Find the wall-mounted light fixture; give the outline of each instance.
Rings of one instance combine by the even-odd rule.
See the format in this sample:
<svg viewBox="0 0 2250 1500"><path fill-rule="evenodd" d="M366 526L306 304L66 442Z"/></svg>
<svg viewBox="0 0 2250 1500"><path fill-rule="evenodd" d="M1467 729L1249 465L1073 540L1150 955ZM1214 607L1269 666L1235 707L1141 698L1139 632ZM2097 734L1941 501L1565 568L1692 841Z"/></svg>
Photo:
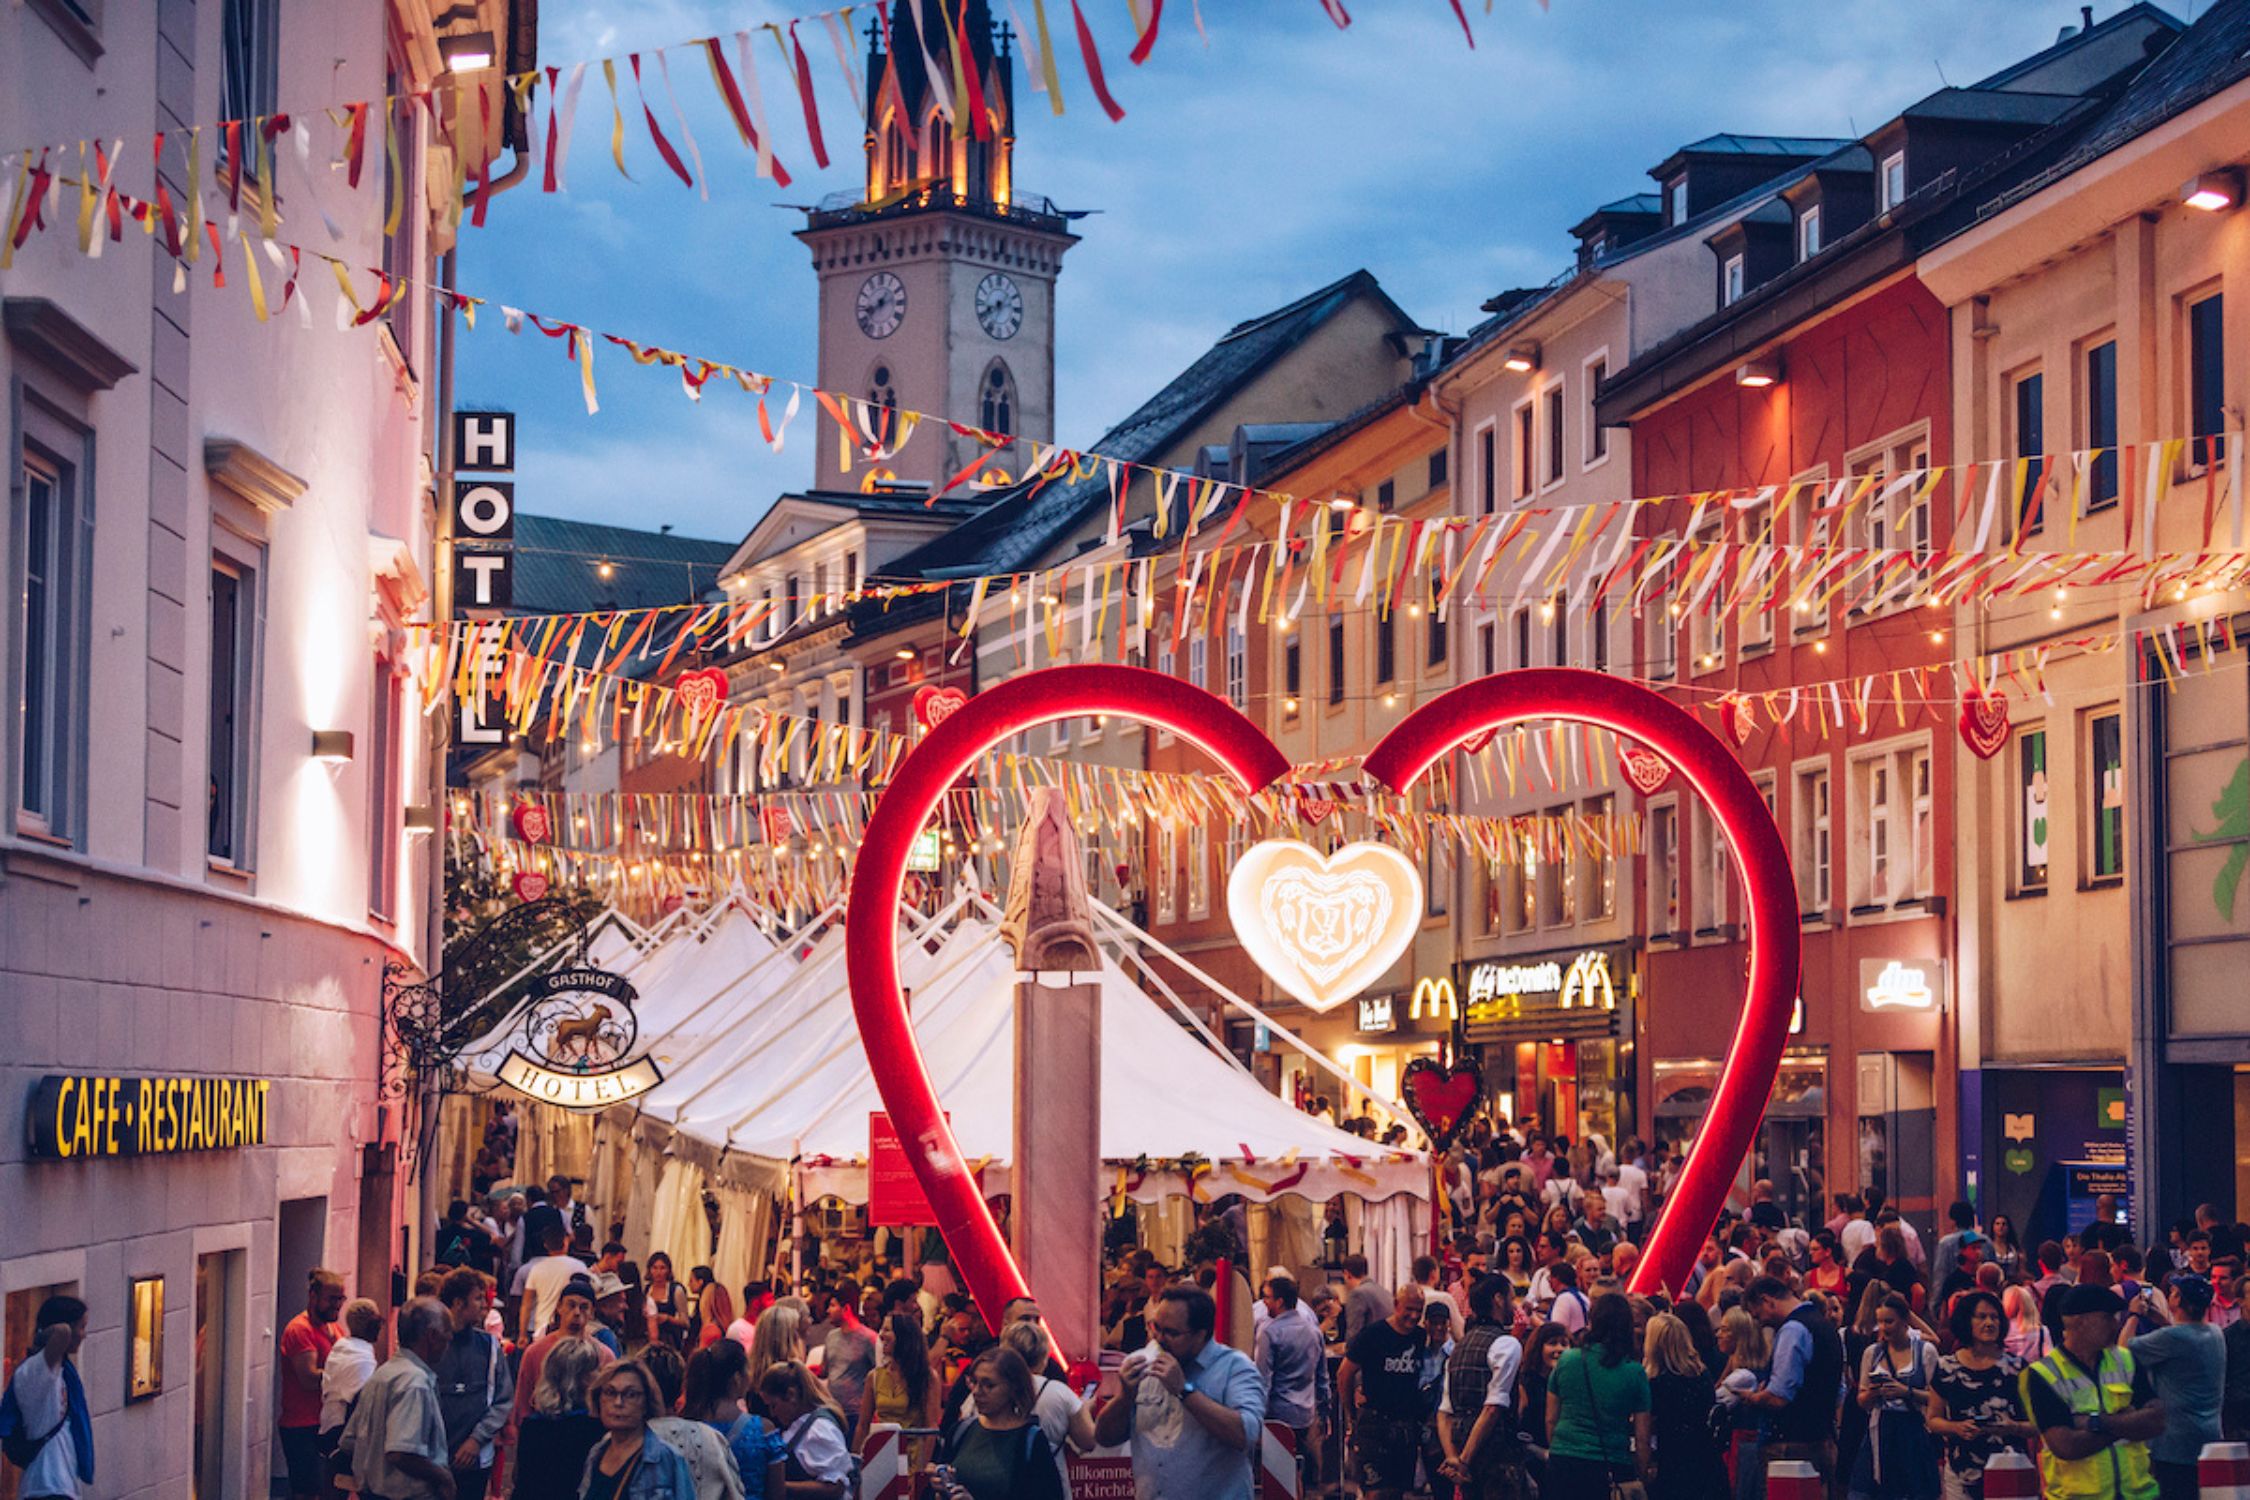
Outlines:
<svg viewBox="0 0 2250 1500"><path fill-rule="evenodd" d="M1510 347L1503 361L1503 368L1514 373L1528 373L1538 369L1540 362L1539 346L1535 343L1524 343Z"/></svg>
<svg viewBox="0 0 2250 1500"><path fill-rule="evenodd" d="M311 755L314 759L337 763L350 762L354 755L354 732L347 730L313 730Z"/></svg>
<svg viewBox="0 0 2250 1500"><path fill-rule="evenodd" d="M405 832L410 835L422 835L436 833L438 824L437 808L429 804L410 804L404 807L402 825Z"/></svg>
<svg viewBox="0 0 2250 1500"><path fill-rule="evenodd" d="M1765 359L1746 362L1738 367L1735 380L1739 386L1753 388L1766 388L1777 384L1781 378L1781 370L1778 360Z"/></svg>
<svg viewBox="0 0 2250 1500"><path fill-rule="evenodd" d="M488 30L473 30L437 37L440 55L449 71L457 73L480 70L493 66L497 53L494 35ZM476 23L479 18L478 7L472 3L457 3L433 18L433 28L443 34L449 27Z"/></svg>
<svg viewBox="0 0 2250 1500"><path fill-rule="evenodd" d="M2241 205L2244 195L2243 175L2235 169L2220 169L2198 174L2183 184L2180 191L2180 201L2189 207L2208 212L2223 212Z"/></svg>

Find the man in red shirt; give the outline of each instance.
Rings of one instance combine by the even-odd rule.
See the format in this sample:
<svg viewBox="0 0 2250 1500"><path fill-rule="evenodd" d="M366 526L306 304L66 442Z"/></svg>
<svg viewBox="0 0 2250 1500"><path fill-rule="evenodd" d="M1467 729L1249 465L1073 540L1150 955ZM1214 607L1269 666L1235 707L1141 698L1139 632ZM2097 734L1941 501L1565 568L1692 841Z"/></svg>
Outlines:
<svg viewBox="0 0 2250 1500"><path fill-rule="evenodd" d="M278 1427L287 1467L290 1495L308 1500L324 1495L327 1489L319 1446L324 1362L343 1330L336 1322L346 1297L344 1281L336 1271L317 1268L309 1273L306 1307L289 1321L280 1336L279 1349L282 1366Z"/></svg>

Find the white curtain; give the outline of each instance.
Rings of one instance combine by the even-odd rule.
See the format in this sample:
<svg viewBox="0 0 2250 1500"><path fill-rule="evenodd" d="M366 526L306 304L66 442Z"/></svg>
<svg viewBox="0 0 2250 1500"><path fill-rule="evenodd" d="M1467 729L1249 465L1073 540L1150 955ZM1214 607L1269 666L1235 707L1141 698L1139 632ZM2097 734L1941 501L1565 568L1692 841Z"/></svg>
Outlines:
<svg viewBox="0 0 2250 1500"><path fill-rule="evenodd" d="M1319 1225L1315 1221L1316 1206L1299 1196L1284 1195L1264 1204L1250 1204L1249 1215L1251 1274L1261 1282L1267 1270L1277 1266L1288 1270L1304 1289L1309 1289L1323 1279L1320 1267Z"/></svg>
<svg viewBox="0 0 2250 1500"><path fill-rule="evenodd" d="M675 1157L665 1160L655 1196L646 1251L663 1250L671 1255L683 1284L693 1266L710 1263L710 1237L701 1197L705 1177L700 1169Z"/></svg>
<svg viewBox="0 0 2250 1500"><path fill-rule="evenodd" d="M719 1244L711 1262L716 1278L738 1298L745 1283L753 1279L767 1277L773 1268L764 1265L773 1221L773 1200L770 1196L721 1185L714 1189L721 1205Z"/></svg>
<svg viewBox="0 0 2250 1500"><path fill-rule="evenodd" d="M1388 1289L1409 1280L1413 1258L1430 1251L1429 1204L1401 1193L1372 1205L1349 1199L1347 1210L1357 1239L1370 1264L1370 1278Z"/></svg>
<svg viewBox="0 0 2250 1500"><path fill-rule="evenodd" d="M653 1216L665 1160L660 1150L635 1131L627 1151L626 1241L644 1261L650 1251L666 1248L654 1236ZM676 1276L684 1282L687 1266L676 1265Z"/></svg>

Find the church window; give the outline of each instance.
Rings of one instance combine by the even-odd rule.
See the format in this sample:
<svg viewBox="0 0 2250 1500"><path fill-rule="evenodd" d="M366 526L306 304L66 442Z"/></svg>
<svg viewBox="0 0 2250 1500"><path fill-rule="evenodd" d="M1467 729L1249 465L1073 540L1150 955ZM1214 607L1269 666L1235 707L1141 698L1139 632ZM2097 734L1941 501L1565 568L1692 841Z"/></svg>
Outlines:
<svg viewBox="0 0 2250 1500"><path fill-rule="evenodd" d="M887 364L877 364L871 374L868 400L873 406L889 409L896 409L898 400L890 369Z"/></svg>
<svg viewBox="0 0 2250 1500"><path fill-rule="evenodd" d="M995 361L987 370L980 394L980 426L987 431L1004 434L1013 434L1015 395L1012 379L1004 363Z"/></svg>

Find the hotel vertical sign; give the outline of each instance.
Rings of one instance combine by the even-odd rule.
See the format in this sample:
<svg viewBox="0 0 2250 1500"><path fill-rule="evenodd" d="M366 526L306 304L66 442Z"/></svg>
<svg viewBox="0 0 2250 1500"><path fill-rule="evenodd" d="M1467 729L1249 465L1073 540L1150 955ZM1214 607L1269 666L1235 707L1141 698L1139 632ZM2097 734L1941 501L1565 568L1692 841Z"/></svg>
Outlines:
<svg viewBox="0 0 2250 1500"><path fill-rule="evenodd" d="M474 618L501 612L512 606L513 542L515 511L513 479L492 477L513 474L516 454L516 418L512 412L455 411L452 415L452 447L455 473L450 486L452 608L457 616ZM487 686L498 673L497 652L483 648L481 631L476 636L473 691L458 696L456 743L462 746L497 745L505 741L504 715L497 697Z"/></svg>

